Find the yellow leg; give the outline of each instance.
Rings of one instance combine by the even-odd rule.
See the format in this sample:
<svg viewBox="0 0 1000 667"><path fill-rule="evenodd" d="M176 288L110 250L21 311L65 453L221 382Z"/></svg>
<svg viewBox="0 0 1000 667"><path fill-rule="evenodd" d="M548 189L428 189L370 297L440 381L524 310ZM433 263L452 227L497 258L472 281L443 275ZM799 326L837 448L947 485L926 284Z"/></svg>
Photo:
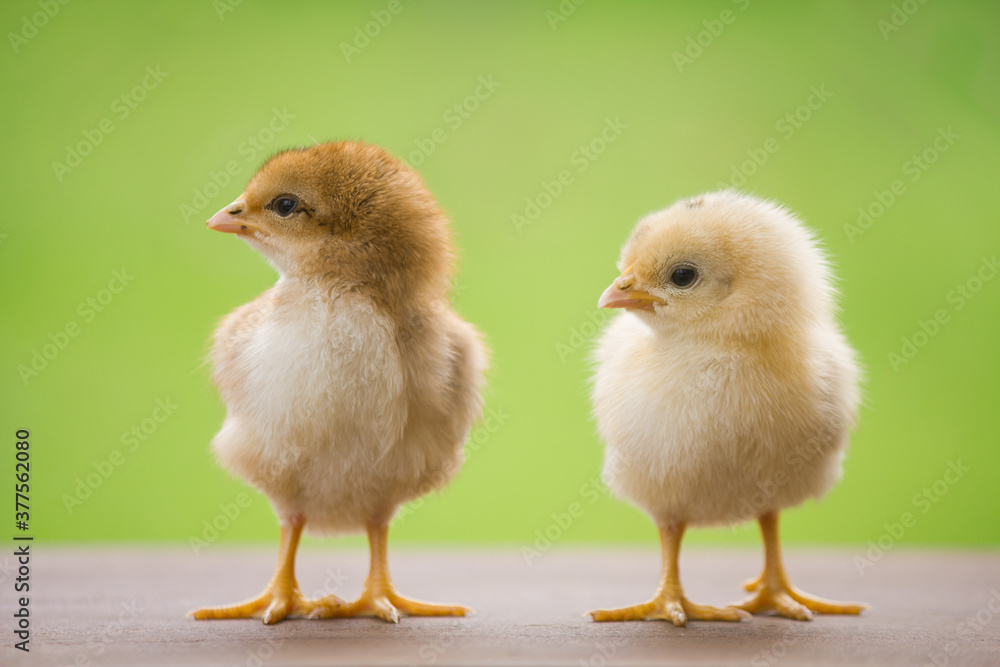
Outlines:
<svg viewBox="0 0 1000 667"><path fill-rule="evenodd" d="M300 516L294 516L282 521L278 562L274 575L262 594L255 599L229 606L198 609L187 614L197 620L214 619L261 618L265 624L273 624L287 617L315 617L324 610L342 603L333 596L328 596L319 601L306 600L302 595L295 578L294 567L296 553L305 520Z"/></svg>
<svg viewBox="0 0 1000 667"><path fill-rule="evenodd" d="M746 583L743 588L754 593L745 600L734 605L753 614L773 610L782 616L798 620L812 620L812 612L831 614L859 614L868 607L864 604L836 602L808 595L797 589L790 584L783 567L781 556L777 512L770 512L759 516L759 522L764 544L765 558L764 570L759 577Z"/></svg>
<svg viewBox="0 0 1000 667"><path fill-rule="evenodd" d="M669 620L676 626L685 626L688 620L706 620L739 621L750 616L747 612L730 607L723 608L694 604L684 597L679 575L679 550L685 527L683 521L659 527L662 551L663 567L659 587L655 596L651 601L630 607L608 610L597 610L589 612L594 621Z"/></svg>
<svg viewBox="0 0 1000 667"><path fill-rule="evenodd" d="M388 523L384 521L372 522L367 528L371 555L370 571L360 598L354 602L342 605L331 604L316 612L315 616L321 618L336 618L374 616L393 623L399 623L400 613L411 616L464 616L472 610L462 606L435 604L409 599L402 596L395 590L390 577L387 557Z"/></svg>

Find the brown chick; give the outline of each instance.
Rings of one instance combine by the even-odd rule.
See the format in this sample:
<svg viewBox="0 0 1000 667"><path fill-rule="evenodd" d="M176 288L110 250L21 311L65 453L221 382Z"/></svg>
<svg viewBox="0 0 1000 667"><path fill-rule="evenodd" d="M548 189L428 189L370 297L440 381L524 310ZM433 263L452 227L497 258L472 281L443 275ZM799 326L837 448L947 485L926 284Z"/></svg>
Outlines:
<svg viewBox="0 0 1000 667"><path fill-rule="evenodd" d="M481 388L487 355L476 331L450 308L449 293L453 261L448 221L414 170L376 146L340 141L285 151L273 157L252 177L244 193L208 221L208 228L234 234L264 255L280 274L276 285L226 317L213 335L214 379L228 412L212 444L220 464L269 496L282 526L276 573L260 597L234 606L200 609L191 613L196 619L262 617L265 624L293 616L328 617L376 616L397 623L399 615L460 616L470 611L463 606L430 604L401 597L391 582L386 558L389 522L400 505L447 483L463 461L462 446L481 409ZM361 597L350 604L332 596L310 601L301 595L294 573L295 553L303 530L321 535L367 530L372 563Z"/></svg>
<svg viewBox="0 0 1000 667"><path fill-rule="evenodd" d="M836 322L830 269L812 235L791 213L772 203L726 190L683 201L640 221L620 254L619 276L601 297L597 306L623 309L605 330L598 348L593 401L599 429L606 444L605 478L615 493L630 500L650 514L660 530L663 559L662 583L653 599L640 605L591 612L595 621L665 619L682 626L690 619L738 621L752 613L771 611L790 618L808 621L814 613L859 614L863 604L834 602L806 594L791 585L784 570L779 547L778 516L781 511L827 493L839 478L858 401L856 357ZM759 521L765 548L764 572L746 586L752 597L722 609L693 603L684 596L678 569L679 548L686 527L739 523L755 518Z"/></svg>

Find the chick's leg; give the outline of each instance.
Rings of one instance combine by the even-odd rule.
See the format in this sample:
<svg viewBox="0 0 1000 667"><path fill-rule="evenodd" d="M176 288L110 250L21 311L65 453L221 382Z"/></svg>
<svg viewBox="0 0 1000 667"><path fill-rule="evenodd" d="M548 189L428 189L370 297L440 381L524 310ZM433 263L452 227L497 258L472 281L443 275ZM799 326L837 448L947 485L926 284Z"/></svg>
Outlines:
<svg viewBox="0 0 1000 667"><path fill-rule="evenodd" d="M369 524L367 528L371 555L370 571L360 598L354 602L342 605L330 605L314 615L323 618L335 618L369 616L374 616L393 623L398 623L401 614L413 616L464 616L472 610L462 606L428 603L403 597L396 590L390 578L387 556L388 521L377 521Z"/></svg>
<svg viewBox="0 0 1000 667"><path fill-rule="evenodd" d="M805 594L791 585L784 570L781 558L777 512L770 512L759 516L759 522L765 549L765 561L763 573L757 578L746 583L744 587L753 594L742 602L733 605L752 613L775 611L782 616L798 620L812 620L812 612L832 614L858 614L868 607L864 604L835 602Z"/></svg>
<svg viewBox="0 0 1000 667"><path fill-rule="evenodd" d="M651 601L630 607L608 610L597 610L589 612L594 621L669 620L676 626L685 626L688 620L706 620L739 621L750 616L747 612L730 607L720 608L692 603L684 596L679 577L679 550L685 527L683 521L659 527L662 549L663 567L659 587L655 596Z"/></svg>
<svg viewBox="0 0 1000 667"><path fill-rule="evenodd" d="M287 617L312 617L327 608L340 602L331 596L325 598L321 601L309 601L303 597L296 581L294 569L295 558L305 519L300 516L293 516L282 521L278 562L274 575L262 594L257 598L241 603L229 606L197 609L188 615L198 620L213 619L261 618L265 624L273 624Z"/></svg>

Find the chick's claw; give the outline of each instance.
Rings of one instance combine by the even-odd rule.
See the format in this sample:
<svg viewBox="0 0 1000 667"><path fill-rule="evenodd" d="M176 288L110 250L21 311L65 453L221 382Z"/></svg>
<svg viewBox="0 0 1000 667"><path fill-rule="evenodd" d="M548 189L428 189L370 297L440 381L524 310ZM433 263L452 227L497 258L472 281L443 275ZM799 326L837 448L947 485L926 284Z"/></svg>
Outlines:
<svg viewBox="0 0 1000 667"><path fill-rule="evenodd" d="M321 618L337 618L376 617L392 623L398 623L401 615L412 616L465 616L473 611L471 609L458 605L434 604L406 598L393 591L389 591L374 593L366 590L359 599L354 602L333 607L322 612Z"/></svg>
<svg viewBox="0 0 1000 667"><path fill-rule="evenodd" d="M720 608L706 605L701 605L689 602L687 599L683 599L684 608L689 618L696 620L725 621L736 621L751 620L751 615L743 610L730 606Z"/></svg>
<svg viewBox="0 0 1000 667"><path fill-rule="evenodd" d="M422 603L417 603L423 606L407 611L408 615L425 616L458 617L463 617L475 614L474 608L466 607L459 605L426 605Z"/></svg>
<svg viewBox="0 0 1000 667"><path fill-rule="evenodd" d="M463 617L472 613L473 609L458 605L430 603L403 597L396 593L391 593L389 599L394 606L401 611L410 616L434 616L438 617L453 616Z"/></svg>
<svg viewBox="0 0 1000 667"><path fill-rule="evenodd" d="M655 599L639 605L611 610L596 610L589 613L595 622L612 622L646 620L668 620L678 627L686 626L688 620L724 621L739 621L750 618L750 613L733 607L720 608L692 603L685 596L674 599Z"/></svg>
<svg viewBox="0 0 1000 667"><path fill-rule="evenodd" d="M763 573L752 579L748 580L742 584L743 590L750 592L756 591L762 584L764 579L764 575Z"/></svg>
<svg viewBox="0 0 1000 667"><path fill-rule="evenodd" d="M774 593L767 589L761 589L754 595L734 605L750 613L761 613L774 610L778 615L795 620L810 621L813 617L811 612L808 608L794 600L787 592L781 591Z"/></svg>
<svg viewBox="0 0 1000 667"><path fill-rule="evenodd" d="M203 608L190 612L188 615L196 620L206 620L260 618L264 624L271 625L288 618L323 618L329 610L344 605L343 601L331 596L317 600L307 600L296 590L290 591L280 590L276 587L270 587L257 598L239 604L228 606Z"/></svg>
<svg viewBox="0 0 1000 667"><path fill-rule="evenodd" d="M774 610L778 615L791 619L806 621L812 620L814 613L857 615L869 607L863 603L836 602L808 595L790 586L783 584L774 585L762 584L755 594L734 606L751 613L761 613Z"/></svg>
<svg viewBox="0 0 1000 667"><path fill-rule="evenodd" d="M817 597L813 597L803 593L793 588L789 593L792 598L812 611L817 613L830 614L858 615L870 607L864 603L844 602L836 602Z"/></svg>
<svg viewBox="0 0 1000 667"><path fill-rule="evenodd" d="M791 585L782 562L779 534L779 517L777 512L766 512L758 518L765 550L765 562L762 574L754 580L747 582L743 587L754 594L741 602L732 605L752 613L762 613L774 610L778 615L796 620L811 621L813 613L857 615L869 607L863 603L854 603L836 602L808 595Z"/></svg>

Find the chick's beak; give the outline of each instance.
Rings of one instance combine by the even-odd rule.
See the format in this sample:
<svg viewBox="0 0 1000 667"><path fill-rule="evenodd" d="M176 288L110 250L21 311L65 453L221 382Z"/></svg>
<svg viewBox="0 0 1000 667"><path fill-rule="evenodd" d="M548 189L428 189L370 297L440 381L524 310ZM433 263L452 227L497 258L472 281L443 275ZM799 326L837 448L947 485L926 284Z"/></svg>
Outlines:
<svg viewBox="0 0 1000 667"><path fill-rule="evenodd" d="M244 235L249 235L260 229L241 217L247 208L243 194L238 199L223 208L207 221L207 228L211 230Z"/></svg>
<svg viewBox="0 0 1000 667"><path fill-rule="evenodd" d="M635 288L636 282L633 266L629 266L603 293L598 302L598 308L612 308L643 309L652 310L655 304L662 304L666 302L661 298Z"/></svg>

